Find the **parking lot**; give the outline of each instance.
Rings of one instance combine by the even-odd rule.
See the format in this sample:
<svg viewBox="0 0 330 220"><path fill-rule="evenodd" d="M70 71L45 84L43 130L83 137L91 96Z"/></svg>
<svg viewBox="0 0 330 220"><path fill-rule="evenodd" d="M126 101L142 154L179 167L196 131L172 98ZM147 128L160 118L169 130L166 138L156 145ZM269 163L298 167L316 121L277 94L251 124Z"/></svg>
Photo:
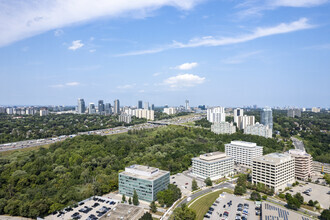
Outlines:
<svg viewBox="0 0 330 220"><path fill-rule="evenodd" d="M176 185L180 188L183 195L190 195L190 194L192 190L192 183L193 177L190 177L184 174L180 173L174 175L172 175L170 181L171 184L175 184ZM196 179L197 184L199 188L205 186L205 183L199 179Z"/></svg>
<svg viewBox="0 0 330 220"><path fill-rule="evenodd" d="M328 208L330 205L330 194L328 194L330 190L330 188L326 186L323 186L311 183L307 183L309 184L299 184L299 186L296 186L292 188L289 192L291 194L296 194L298 191L304 197L304 201L307 202L310 200L314 200L313 201L317 200L320 204L322 208ZM304 193L303 192L311 188L311 192L309 192L309 195L308 195Z"/></svg>
<svg viewBox="0 0 330 220"><path fill-rule="evenodd" d="M92 197L88 199L81 202L79 202L77 207L73 207L70 209L66 209L56 212L44 218L47 220L58 219L64 220L71 219L80 219L87 220L85 219L94 220L99 219L112 209L117 206L118 202L117 200L109 199L101 197Z"/></svg>
<svg viewBox="0 0 330 220"><path fill-rule="evenodd" d="M204 220L209 220L207 219L214 220L224 219L233 220L237 219L248 220L259 220L260 218L261 217L256 215L256 209L255 211L256 206L254 202L246 200L243 198L230 194L225 193L223 197L219 197L219 198L212 206L213 209L212 214L206 213L210 217L208 218L204 217ZM240 207L238 212L238 207L239 203L241 208ZM228 216L225 215L228 213Z"/></svg>

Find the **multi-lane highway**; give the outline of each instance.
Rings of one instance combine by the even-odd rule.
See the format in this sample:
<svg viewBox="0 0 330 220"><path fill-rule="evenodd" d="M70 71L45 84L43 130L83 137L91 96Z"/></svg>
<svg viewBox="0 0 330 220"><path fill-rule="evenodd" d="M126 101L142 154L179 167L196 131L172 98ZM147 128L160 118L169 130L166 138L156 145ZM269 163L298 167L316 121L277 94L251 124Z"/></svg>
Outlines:
<svg viewBox="0 0 330 220"><path fill-rule="evenodd" d="M64 135L57 137L41 139L33 140L28 140L10 143L2 144L0 146L0 152L6 151L26 148L50 144L62 141L68 138L72 138L78 135L110 135L124 133L128 132L130 130L134 130L147 129L154 128L171 124L179 125L183 125L186 123L198 120L203 117L200 115L191 115L187 116L184 116L171 119L157 121L134 125L135 126L124 127L124 126L112 128L97 130L85 132L80 132L77 134L68 135Z"/></svg>

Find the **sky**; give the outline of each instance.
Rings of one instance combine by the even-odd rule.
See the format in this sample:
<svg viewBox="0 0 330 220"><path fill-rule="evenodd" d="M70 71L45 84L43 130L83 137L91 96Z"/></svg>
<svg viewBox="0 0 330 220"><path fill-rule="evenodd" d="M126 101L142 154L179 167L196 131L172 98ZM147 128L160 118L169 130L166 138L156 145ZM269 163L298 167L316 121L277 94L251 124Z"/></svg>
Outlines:
<svg viewBox="0 0 330 220"><path fill-rule="evenodd" d="M122 105L137 105L138 100L148 101L156 106L168 105L173 106L183 105L186 99L190 100L190 106L204 105L211 106L247 106L255 104L259 106L330 107L330 0L136 0L65 0L0 0L0 105L77 105L77 98L84 98L86 103L96 103L100 99L111 103L118 98Z"/></svg>

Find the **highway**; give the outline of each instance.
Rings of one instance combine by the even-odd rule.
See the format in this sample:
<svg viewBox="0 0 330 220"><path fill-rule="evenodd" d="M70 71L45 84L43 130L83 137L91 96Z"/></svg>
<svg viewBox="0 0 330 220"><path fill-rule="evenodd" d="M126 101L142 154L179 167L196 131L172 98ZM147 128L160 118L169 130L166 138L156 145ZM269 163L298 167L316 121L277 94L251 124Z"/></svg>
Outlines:
<svg viewBox="0 0 330 220"><path fill-rule="evenodd" d="M130 130L134 130L149 129L164 126L171 125L169 124L185 126L188 126L183 124L186 123L201 119L203 117L200 115L188 115L190 116L185 116L169 119L157 121L152 121L145 123L127 127L122 126L120 127L111 128L91 131L84 132L80 132L76 134L67 135L63 135L58 137L47 138L34 140L28 140L4 144L0 144L0 152L26 148L39 146L51 144L58 142L63 141L69 138L72 138L78 135L111 135L125 133Z"/></svg>

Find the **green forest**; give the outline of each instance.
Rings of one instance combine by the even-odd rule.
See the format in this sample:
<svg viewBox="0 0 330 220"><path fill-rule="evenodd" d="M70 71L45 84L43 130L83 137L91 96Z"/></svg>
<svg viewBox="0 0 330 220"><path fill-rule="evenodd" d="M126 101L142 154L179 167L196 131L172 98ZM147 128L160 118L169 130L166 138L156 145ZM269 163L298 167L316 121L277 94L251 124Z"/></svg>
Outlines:
<svg viewBox="0 0 330 220"><path fill-rule="evenodd" d="M283 150L283 143L261 137L238 133L231 135L217 135L205 129L176 126L168 126L155 129L143 130L133 130L126 134L103 136L92 135L86 136L80 136L50 145L49 148L41 148L36 150L11 152L0 157L0 214L6 214L30 217L45 216L54 211L76 203L93 195L101 195L118 189L118 172L122 171L127 165L138 164L148 165L169 171L173 174L187 170L191 163L191 158L203 153L215 151L224 151L224 144L228 143L233 140L241 140L255 142L259 145L264 147L264 154Z"/></svg>
<svg viewBox="0 0 330 220"><path fill-rule="evenodd" d="M5 143L32 139L36 139L75 134L81 132L117 127L118 126L127 126L146 122L146 119L139 119L133 116L131 124L127 124L118 121L118 116L106 116L94 114L93 115L83 114L68 114L56 115L52 114L41 117L38 115L31 115L17 116L2 114L0 114L0 144Z"/></svg>

